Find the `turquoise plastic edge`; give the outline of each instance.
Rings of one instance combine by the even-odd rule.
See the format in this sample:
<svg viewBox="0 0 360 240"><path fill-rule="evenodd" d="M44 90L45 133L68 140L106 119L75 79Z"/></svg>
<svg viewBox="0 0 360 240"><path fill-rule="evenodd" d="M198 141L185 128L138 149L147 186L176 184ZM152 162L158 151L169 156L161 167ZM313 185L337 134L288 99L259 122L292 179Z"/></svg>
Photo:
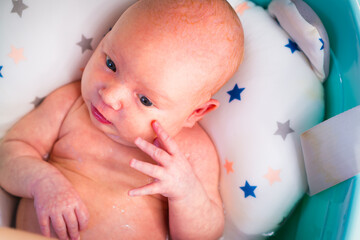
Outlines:
<svg viewBox="0 0 360 240"><path fill-rule="evenodd" d="M329 118L355 106L360 104L360 63L359 59L360 53L359 39L360 31L360 7L359 0L347 0L343 1L335 0L305 0L319 15L328 31L332 48L332 64L331 75L325 84L326 110L326 118ZM294 213L286 224L278 231L278 235L275 233L274 239L292 239L296 240L309 239L319 240L360 239L360 228L357 226L360 221L360 205L358 204L360 199L359 176L356 176L348 180L312 197L306 196L302 199L296 208ZM266 7L270 1L266 0L253 0L259 5Z"/></svg>
<svg viewBox="0 0 360 240"><path fill-rule="evenodd" d="M360 208L359 204L360 198L360 191L359 186L360 176L358 175L354 177L354 185L352 189L352 202L349 207L349 216L347 230L344 235L344 239L352 240L353 239L360 239L360 229L358 224L360 221ZM360 31L360 0L353 0L349 2L353 12L354 23L356 27L356 32L359 33ZM356 86L350 86L353 88L360 90L360 83ZM354 105L358 105L360 101L357 98L357 102L354 98ZM360 75L357 75L358 81ZM357 93L358 97L360 94Z"/></svg>
<svg viewBox="0 0 360 240"><path fill-rule="evenodd" d="M352 194L351 203L350 203L348 211L349 211L349 216L347 220L347 228L344 234L344 239L351 240L356 239L360 239L360 227L359 229L358 224L360 221L360 207L358 203L359 203L360 200L359 177L360 179L359 175L358 175L353 178L354 179L354 183L351 194Z"/></svg>

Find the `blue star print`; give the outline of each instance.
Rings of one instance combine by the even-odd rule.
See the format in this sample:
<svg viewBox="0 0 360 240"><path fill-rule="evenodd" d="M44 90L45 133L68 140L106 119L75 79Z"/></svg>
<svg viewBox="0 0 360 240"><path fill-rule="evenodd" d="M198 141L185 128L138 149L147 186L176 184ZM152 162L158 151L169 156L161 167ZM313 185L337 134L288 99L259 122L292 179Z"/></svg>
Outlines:
<svg viewBox="0 0 360 240"><path fill-rule="evenodd" d="M284 46L287 47L291 50L292 54L293 53L297 50L297 51L301 51L300 50L297 44L293 41L289 39L288 38L289 43L286 45Z"/></svg>
<svg viewBox="0 0 360 240"><path fill-rule="evenodd" d="M324 42L322 38L319 38L319 39L322 44L321 48L319 49L322 50L324 49Z"/></svg>
<svg viewBox="0 0 360 240"><path fill-rule="evenodd" d="M245 186L239 188L243 191L244 191L245 198L247 198L249 196L254 196L252 197L256 198L254 191L257 187L258 186L252 186L247 182L249 181L246 181Z"/></svg>
<svg viewBox="0 0 360 240"><path fill-rule="evenodd" d="M227 92L230 96L229 103L235 99L238 99L240 102L241 98L240 95L245 88L239 88L237 84L235 84L234 88L231 90Z"/></svg>
<svg viewBox="0 0 360 240"><path fill-rule="evenodd" d="M4 66L0 66L0 77L3 78L3 74L2 76L1 71L3 67Z"/></svg>

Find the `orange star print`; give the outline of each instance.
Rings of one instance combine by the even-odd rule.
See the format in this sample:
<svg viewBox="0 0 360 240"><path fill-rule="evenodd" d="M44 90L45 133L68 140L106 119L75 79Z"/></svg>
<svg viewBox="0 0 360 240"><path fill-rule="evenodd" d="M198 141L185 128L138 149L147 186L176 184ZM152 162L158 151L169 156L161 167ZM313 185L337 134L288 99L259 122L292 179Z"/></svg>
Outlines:
<svg viewBox="0 0 360 240"><path fill-rule="evenodd" d="M267 174L263 176L269 181L270 185L271 185L275 182L281 182L280 173L281 169L275 170L270 167L269 166Z"/></svg>
<svg viewBox="0 0 360 240"><path fill-rule="evenodd" d="M234 172L233 167L233 162L229 162L226 158L225 161L226 161L224 165L224 166L227 172L228 175L230 172Z"/></svg>
<svg viewBox="0 0 360 240"><path fill-rule="evenodd" d="M13 46L11 46L11 50L12 49L8 56L14 60L15 64L17 64L22 60L26 60L26 59L23 54L24 48L17 48Z"/></svg>
<svg viewBox="0 0 360 240"><path fill-rule="evenodd" d="M247 3L248 2L244 2L242 3L236 7L235 11L241 15L248 9L250 8Z"/></svg>

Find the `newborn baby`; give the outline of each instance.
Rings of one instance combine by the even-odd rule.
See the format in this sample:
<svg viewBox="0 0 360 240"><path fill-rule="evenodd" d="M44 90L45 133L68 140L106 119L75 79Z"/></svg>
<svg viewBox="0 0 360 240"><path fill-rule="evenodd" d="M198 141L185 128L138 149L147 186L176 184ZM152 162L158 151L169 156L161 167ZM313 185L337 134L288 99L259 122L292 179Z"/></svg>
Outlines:
<svg viewBox="0 0 360 240"><path fill-rule="evenodd" d="M100 43L87 65L81 81L64 86L51 93L40 106L20 120L5 136L0 146L0 185L7 191L22 198L17 213L17 228L63 239L100 239L165 239L168 234L174 239L215 239L222 235L224 220L222 204L218 189L219 169L216 150L208 136L197 123L205 114L217 108L219 103L211 97L237 70L243 55L243 34L240 22L236 14L225 0L197 0L173 1L141 0L129 8Z"/></svg>

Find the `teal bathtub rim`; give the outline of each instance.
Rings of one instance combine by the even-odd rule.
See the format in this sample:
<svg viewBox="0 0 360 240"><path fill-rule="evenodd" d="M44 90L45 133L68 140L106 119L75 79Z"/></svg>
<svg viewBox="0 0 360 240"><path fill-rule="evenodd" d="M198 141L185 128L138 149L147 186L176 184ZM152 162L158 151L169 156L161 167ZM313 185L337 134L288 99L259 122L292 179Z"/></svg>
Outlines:
<svg viewBox="0 0 360 240"><path fill-rule="evenodd" d="M359 79L360 71L360 63L359 59L360 53L360 7L359 0L344 0L340 1L336 0L305 0L316 12L324 23L328 33L330 41L330 46L332 51L331 60L332 75L328 79L324 85L325 89L325 98L326 102L325 117L327 118L331 117L360 104L360 83Z"/></svg>
<svg viewBox="0 0 360 240"><path fill-rule="evenodd" d="M332 117L360 104L360 0L304 0L319 16L328 32L330 43L331 53L330 72L327 80L324 84L325 96L325 119ZM350 179L311 197L306 195L300 200L293 212L288 219L270 239L274 240L301 240L305 239L316 240L345 240L360 239L360 228L357 226L360 221L360 174ZM271 0L253 0L256 4L266 7Z"/></svg>

